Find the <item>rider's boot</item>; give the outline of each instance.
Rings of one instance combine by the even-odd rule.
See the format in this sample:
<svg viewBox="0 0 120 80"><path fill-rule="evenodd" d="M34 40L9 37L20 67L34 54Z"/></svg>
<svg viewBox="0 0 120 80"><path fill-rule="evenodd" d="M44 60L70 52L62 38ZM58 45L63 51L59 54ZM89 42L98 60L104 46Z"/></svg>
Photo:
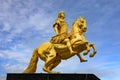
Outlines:
<svg viewBox="0 0 120 80"><path fill-rule="evenodd" d="M71 46L68 46L69 49L71 54L75 54L78 53L72 50Z"/></svg>
<svg viewBox="0 0 120 80"><path fill-rule="evenodd" d="M42 68L45 72L49 72L45 66Z"/></svg>

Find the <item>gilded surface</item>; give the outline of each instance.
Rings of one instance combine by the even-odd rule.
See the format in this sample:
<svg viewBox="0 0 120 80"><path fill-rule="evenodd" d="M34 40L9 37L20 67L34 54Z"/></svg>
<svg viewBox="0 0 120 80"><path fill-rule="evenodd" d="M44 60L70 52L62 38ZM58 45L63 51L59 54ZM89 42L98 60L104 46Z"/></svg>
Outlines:
<svg viewBox="0 0 120 80"><path fill-rule="evenodd" d="M84 17L80 17L76 20L74 22L71 28L70 34L68 34L68 26L66 21L65 20L65 15L64 11L60 11L56 20L54 24L53 23L53 27L56 33L56 35L52 37L53 38L49 41L51 42L46 42L42 44L37 48L33 51L33 54L31 58L30 62L28 66L24 71L24 73L34 73L36 71L38 59L39 58L45 62L44 67L43 65L43 69L45 72L52 73L59 73L57 72L51 71L62 61L60 60L65 60L71 58L73 56L77 55L80 60L80 62L87 62L87 60L81 57L83 56L79 55L83 52L83 54L84 56L88 54L90 50L90 47L94 48L93 49L93 53L90 53L90 57L93 57L96 53L96 49L94 45L94 44L89 43L86 39L84 33L85 33L87 29L86 20Z"/></svg>

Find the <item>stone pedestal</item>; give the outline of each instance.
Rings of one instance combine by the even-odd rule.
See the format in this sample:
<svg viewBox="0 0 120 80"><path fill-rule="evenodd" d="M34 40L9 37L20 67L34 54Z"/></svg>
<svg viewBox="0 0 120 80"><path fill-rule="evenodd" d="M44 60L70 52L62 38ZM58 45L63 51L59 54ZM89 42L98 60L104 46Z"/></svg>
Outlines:
<svg viewBox="0 0 120 80"><path fill-rule="evenodd" d="M13 73L15 74L8 73L7 76L7 80L101 80L93 74L46 74L44 73L45 74L41 73L29 74L18 73L20 74L16 73L18 74Z"/></svg>

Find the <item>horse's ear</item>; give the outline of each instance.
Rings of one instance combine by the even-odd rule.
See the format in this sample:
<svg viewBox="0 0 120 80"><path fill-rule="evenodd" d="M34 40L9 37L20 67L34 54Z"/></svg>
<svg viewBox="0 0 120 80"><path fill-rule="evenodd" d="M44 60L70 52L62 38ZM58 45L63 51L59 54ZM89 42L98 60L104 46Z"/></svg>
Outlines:
<svg viewBox="0 0 120 80"><path fill-rule="evenodd" d="M81 18L85 19L84 16L81 16Z"/></svg>

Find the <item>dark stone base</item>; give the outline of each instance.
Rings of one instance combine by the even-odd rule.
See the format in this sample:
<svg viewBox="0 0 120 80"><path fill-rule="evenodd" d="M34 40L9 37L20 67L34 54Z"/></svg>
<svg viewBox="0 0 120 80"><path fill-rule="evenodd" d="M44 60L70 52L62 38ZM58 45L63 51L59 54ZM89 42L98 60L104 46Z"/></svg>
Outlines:
<svg viewBox="0 0 120 80"><path fill-rule="evenodd" d="M41 73L29 74L23 74L21 73L17 74L19 73L15 74L8 73L7 76L7 80L101 80L98 78L93 74L46 74L44 73L45 74Z"/></svg>

